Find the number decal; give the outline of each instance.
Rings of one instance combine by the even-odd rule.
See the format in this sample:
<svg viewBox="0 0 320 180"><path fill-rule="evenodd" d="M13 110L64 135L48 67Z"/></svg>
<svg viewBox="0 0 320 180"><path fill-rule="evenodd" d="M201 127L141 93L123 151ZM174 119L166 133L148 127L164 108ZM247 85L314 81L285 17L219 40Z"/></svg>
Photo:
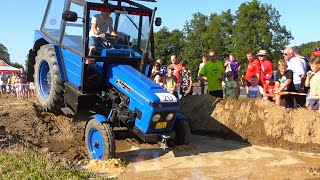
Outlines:
<svg viewBox="0 0 320 180"><path fill-rule="evenodd" d="M161 103L162 102L177 102L177 98L172 94L168 93L154 93L159 97Z"/></svg>
<svg viewBox="0 0 320 180"><path fill-rule="evenodd" d="M174 100L172 96L168 95L163 95L164 99L164 101L167 101L165 102L169 101L170 102Z"/></svg>

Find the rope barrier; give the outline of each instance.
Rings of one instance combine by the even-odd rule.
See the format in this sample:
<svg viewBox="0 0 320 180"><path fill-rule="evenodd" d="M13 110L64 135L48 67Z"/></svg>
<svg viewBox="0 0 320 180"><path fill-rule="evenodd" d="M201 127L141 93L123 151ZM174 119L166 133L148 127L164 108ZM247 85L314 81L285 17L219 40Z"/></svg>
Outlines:
<svg viewBox="0 0 320 180"><path fill-rule="evenodd" d="M280 95L286 95L291 94L298 95L307 96L309 95L305 93L291 92L279 92Z"/></svg>

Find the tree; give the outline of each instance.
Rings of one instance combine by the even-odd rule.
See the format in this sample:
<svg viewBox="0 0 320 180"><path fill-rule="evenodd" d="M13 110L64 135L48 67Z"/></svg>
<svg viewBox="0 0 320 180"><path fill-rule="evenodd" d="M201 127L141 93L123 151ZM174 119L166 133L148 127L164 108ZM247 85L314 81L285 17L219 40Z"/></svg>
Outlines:
<svg viewBox="0 0 320 180"><path fill-rule="evenodd" d="M302 44L299 46L298 46L301 50L302 53L301 54L306 57L308 58L310 57L312 52L314 48L319 48L320 46L320 41L316 41L318 42L311 42L303 44Z"/></svg>
<svg viewBox="0 0 320 180"><path fill-rule="evenodd" d="M270 5L266 4L261 4L258 0L253 0L253 1L241 4L236 14L236 21L234 29L232 36L232 41L234 45L234 53L239 57L243 58L241 62L242 64L247 63L244 57L246 56L246 52L252 50L257 51L261 49L267 50L270 54L270 60L278 60L281 56L281 50L283 50L285 46L289 44L289 41L293 39L291 32L287 31L285 26L281 26L279 22L281 16L277 10Z"/></svg>
<svg viewBox="0 0 320 180"><path fill-rule="evenodd" d="M208 16L206 16L200 13L196 13L192 15L192 19L191 20L186 22L184 28L184 32L186 37L186 41L185 45L183 49L182 59L188 60L189 62L189 68L194 71L197 70L198 66L200 63L202 54L207 54L209 47L206 40L208 36L206 34L208 27L208 23L209 19Z"/></svg>
<svg viewBox="0 0 320 180"><path fill-rule="evenodd" d="M156 58L158 58L162 59L164 64L169 64L170 62L170 55L173 53L180 53L185 41L184 37L183 32L180 31L176 29L171 32L165 27L164 27L154 34L155 48L155 54Z"/></svg>
<svg viewBox="0 0 320 180"><path fill-rule="evenodd" d="M12 63L10 63L10 65L19 69L24 69L24 67L20 64L16 62Z"/></svg>
<svg viewBox="0 0 320 180"><path fill-rule="evenodd" d="M4 60L7 64L10 64L10 56L6 47L1 43L0 44L0 60Z"/></svg>
<svg viewBox="0 0 320 180"><path fill-rule="evenodd" d="M211 13L209 25L207 32L205 34L205 42L208 42L208 49L212 49L215 50L220 57L220 59L222 59L226 56L230 54L234 50L234 46L232 42L232 37L234 25L234 21L235 21L234 17L231 13L231 9L223 12L222 11L221 15L217 15L216 13L212 14Z"/></svg>

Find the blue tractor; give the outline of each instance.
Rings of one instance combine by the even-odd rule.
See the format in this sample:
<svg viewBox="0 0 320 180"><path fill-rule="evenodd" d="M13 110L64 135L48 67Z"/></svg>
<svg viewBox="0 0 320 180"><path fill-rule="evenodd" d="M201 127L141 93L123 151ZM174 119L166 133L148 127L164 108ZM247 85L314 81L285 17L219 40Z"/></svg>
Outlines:
<svg viewBox="0 0 320 180"><path fill-rule="evenodd" d="M43 110L53 112L62 112L66 114L73 115L82 111L89 111L93 112L84 129L84 137L90 158L106 160L115 156L115 144L114 131L115 127L126 127L130 132L135 134L146 143L168 142L168 145L180 145L189 144L191 140L190 128L183 115L179 113L179 100L173 95L169 93L159 85L148 78L151 71L148 64L154 58L153 24L159 26L162 18L155 18L156 8L151 9L135 1L127 0L107 0L96 2L81 0L49 0L40 30L35 31L34 47L29 51L28 75L29 81L35 81L36 96L40 106ZM99 43L94 52L89 55L89 39L92 17L103 12L108 12L112 18L113 28L117 35L106 34L105 38L97 38ZM153 2L155 0L144 0Z"/></svg>

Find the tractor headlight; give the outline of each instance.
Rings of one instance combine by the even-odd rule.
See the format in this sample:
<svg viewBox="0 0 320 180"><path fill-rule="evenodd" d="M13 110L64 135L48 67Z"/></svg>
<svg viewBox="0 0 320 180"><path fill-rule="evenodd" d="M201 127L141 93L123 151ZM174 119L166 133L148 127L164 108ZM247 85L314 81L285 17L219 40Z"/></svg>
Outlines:
<svg viewBox="0 0 320 180"><path fill-rule="evenodd" d="M155 114L152 119L153 122L158 122L160 120L161 116L160 114Z"/></svg>
<svg viewBox="0 0 320 180"><path fill-rule="evenodd" d="M173 119L174 117L174 113L169 113L166 117L166 121L169 121Z"/></svg>

